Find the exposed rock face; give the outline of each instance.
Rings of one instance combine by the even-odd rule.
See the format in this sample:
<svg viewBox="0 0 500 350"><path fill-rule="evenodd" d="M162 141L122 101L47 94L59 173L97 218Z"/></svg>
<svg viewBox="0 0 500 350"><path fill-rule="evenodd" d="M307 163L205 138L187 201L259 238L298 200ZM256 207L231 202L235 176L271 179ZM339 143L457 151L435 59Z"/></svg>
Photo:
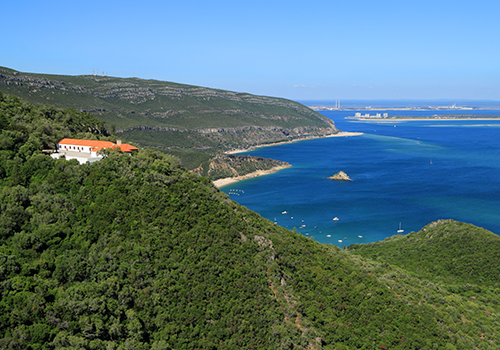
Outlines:
<svg viewBox="0 0 500 350"><path fill-rule="evenodd" d="M334 175L330 177L327 178L331 180L348 181L353 181L344 171L340 171Z"/></svg>

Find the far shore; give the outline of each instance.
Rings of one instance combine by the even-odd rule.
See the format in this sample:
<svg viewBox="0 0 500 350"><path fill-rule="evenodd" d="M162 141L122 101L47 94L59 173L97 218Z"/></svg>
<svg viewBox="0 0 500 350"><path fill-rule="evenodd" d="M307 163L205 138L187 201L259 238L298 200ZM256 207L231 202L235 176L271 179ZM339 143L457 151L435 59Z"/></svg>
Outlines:
<svg viewBox="0 0 500 350"><path fill-rule="evenodd" d="M242 176L225 178L213 181L214 185L218 188L243 180L247 179L261 176L273 173L283 169L291 167L291 165L286 165L284 166L280 166L274 167L268 170L259 170Z"/></svg>
<svg viewBox="0 0 500 350"><path fill-rule="evenodd" d="M346 132L340 131L335 134L331 134L323 136L311 137L297 139L289 141L285 141L268 144L259 145L254 147L251 147L247 149L237 149L224 152L227 154L234 154L252 151L258 148L264 147L268 147L280 145L293 143L297 142L310 140L322 138L337 137L342 137L359 136L363 134L362 132Z"/></svg>
<svg viewBox="0 0 500 350"><path fill-rule="evenodd" d="M429 118L356 118L352 117L347 119L363 121L370 121L383 122L392 123L400 121L477 121L491 121L493 120L500 121L500 118L487 118L483 117L479 118L435 118L437 117Z"/></svg>

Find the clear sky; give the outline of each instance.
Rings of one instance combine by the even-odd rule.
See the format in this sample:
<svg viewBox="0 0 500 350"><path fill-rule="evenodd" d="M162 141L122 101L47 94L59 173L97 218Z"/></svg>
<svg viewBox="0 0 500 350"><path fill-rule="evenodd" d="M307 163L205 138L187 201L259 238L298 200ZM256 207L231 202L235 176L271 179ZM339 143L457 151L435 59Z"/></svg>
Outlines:
<svg viewBox="0 0 500 350"><path fill-rule="evenodd" d="M195 0L160 1L52 0L3 0L0 5L1 20L0 65L25 72L75 75L92 74L93 68L112 76L154 79L295 99L500 99L500 0L432 0L406 1L402 0L284 1L279 0L225 1Z"/></svg>

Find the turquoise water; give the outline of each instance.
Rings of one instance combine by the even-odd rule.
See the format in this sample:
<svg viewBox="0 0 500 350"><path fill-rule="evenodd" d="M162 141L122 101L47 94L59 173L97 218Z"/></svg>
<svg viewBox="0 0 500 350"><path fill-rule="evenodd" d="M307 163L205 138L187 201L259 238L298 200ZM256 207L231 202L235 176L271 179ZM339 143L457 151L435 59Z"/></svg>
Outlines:
<svg viewBox="0 0 500 350"><path fill-rule="evenodd" d="M345 131L363 131L363 136L326 138L270 147L264 147L245 154L282 160L290 163L293 167L268 175L235 183L221 188L235 201L288 229L296 228L300 234L314 237L317 241L341 246L381 240L397 233L400 221L405 233L418 230L434 220L451 218L480 226L500 234L500 145L498 141L500 134L500 121L413 121L392 123L364 122L343 119L355 112L322 112L335 121L338 128ZM340 182L326 179L341 170L345 171L354 182ZM486 114L497 114L499 111L482 111ZM424 114L429 112L411 112Z"/></svg>

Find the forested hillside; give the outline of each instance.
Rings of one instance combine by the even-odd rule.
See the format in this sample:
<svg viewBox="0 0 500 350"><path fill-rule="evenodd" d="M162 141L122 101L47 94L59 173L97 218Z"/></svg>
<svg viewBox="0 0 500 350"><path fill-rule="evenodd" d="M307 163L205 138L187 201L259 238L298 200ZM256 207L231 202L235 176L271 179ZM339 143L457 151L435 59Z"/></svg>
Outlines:
<svg viewBox="0 0 500 350"><path fill-rule="evenodd" d="M477 286L500 288L500 264L500 236L476 226L451 220L439 220L428 225L418 232L405 235L397 235L380 242L360 245L353 245L348 248L353 252L372 259L385 261L389 263L403 268L419 276L453 285L473 284Z"/></svg>
<svg viewBox="0 0 500 350"><path fill-rule="evenodd" d="M397 349L498 349L500 338L498 286L493 283L482 289L454 290L431 276L417 276L383 260L370 260L334 246L321 244L278 226L230 200L207 179L187 172L180 167L177 158L144 148L132 156L110 150L104 160L80 166L76 161L54 160L40 151L61 136L105 137L106 133L97 120L84 113L29 105L17 99L0 95L0 349ZM448 240L444 239L435 244L446 245ZM483 266L466 266L473 270Z"/></svg>
<svg viewBox="0 0 500 350"><path fill-rule="evenodd" d="M8 68L0 67L0 92L20 97L31 103L41 104L49 103L55 106L85 111L104 121L110 130L122 134L124 138L137 143L142 147L155 147L167 149L185 149L200 148L214 152L234 148L240 148L309 136L320 136L337 132L333 122L322 115L296 102L280 98L261 96L155 80L87 75L77 76L49 75L18 72Z"/></svg>
<svg viewBox="0 0 500 350"><path fill-rule="evenodd" d="M214 158L230 149L244 149L259 145L328 135L338 132L332 120L298 103L284 99L174 83L170 82L132 78L120 78L94 75L74 76L23 73L0 66L0 92L17 96L30 103L42 105L49 103L54 106L86 112L103 121L110 132L141 147L155 148L178 157L185 168L209 176L213 180L218 179L219 172L208 172L211 163L221 164L221 158ZM257 170L273 168L273 161L262 159L257 167L253 167L258 163L247 158L240 158L239 163L247 161L243 168L248 171L237 175L243 175ZM222 167L232 167L229 163Z"/></svg>

